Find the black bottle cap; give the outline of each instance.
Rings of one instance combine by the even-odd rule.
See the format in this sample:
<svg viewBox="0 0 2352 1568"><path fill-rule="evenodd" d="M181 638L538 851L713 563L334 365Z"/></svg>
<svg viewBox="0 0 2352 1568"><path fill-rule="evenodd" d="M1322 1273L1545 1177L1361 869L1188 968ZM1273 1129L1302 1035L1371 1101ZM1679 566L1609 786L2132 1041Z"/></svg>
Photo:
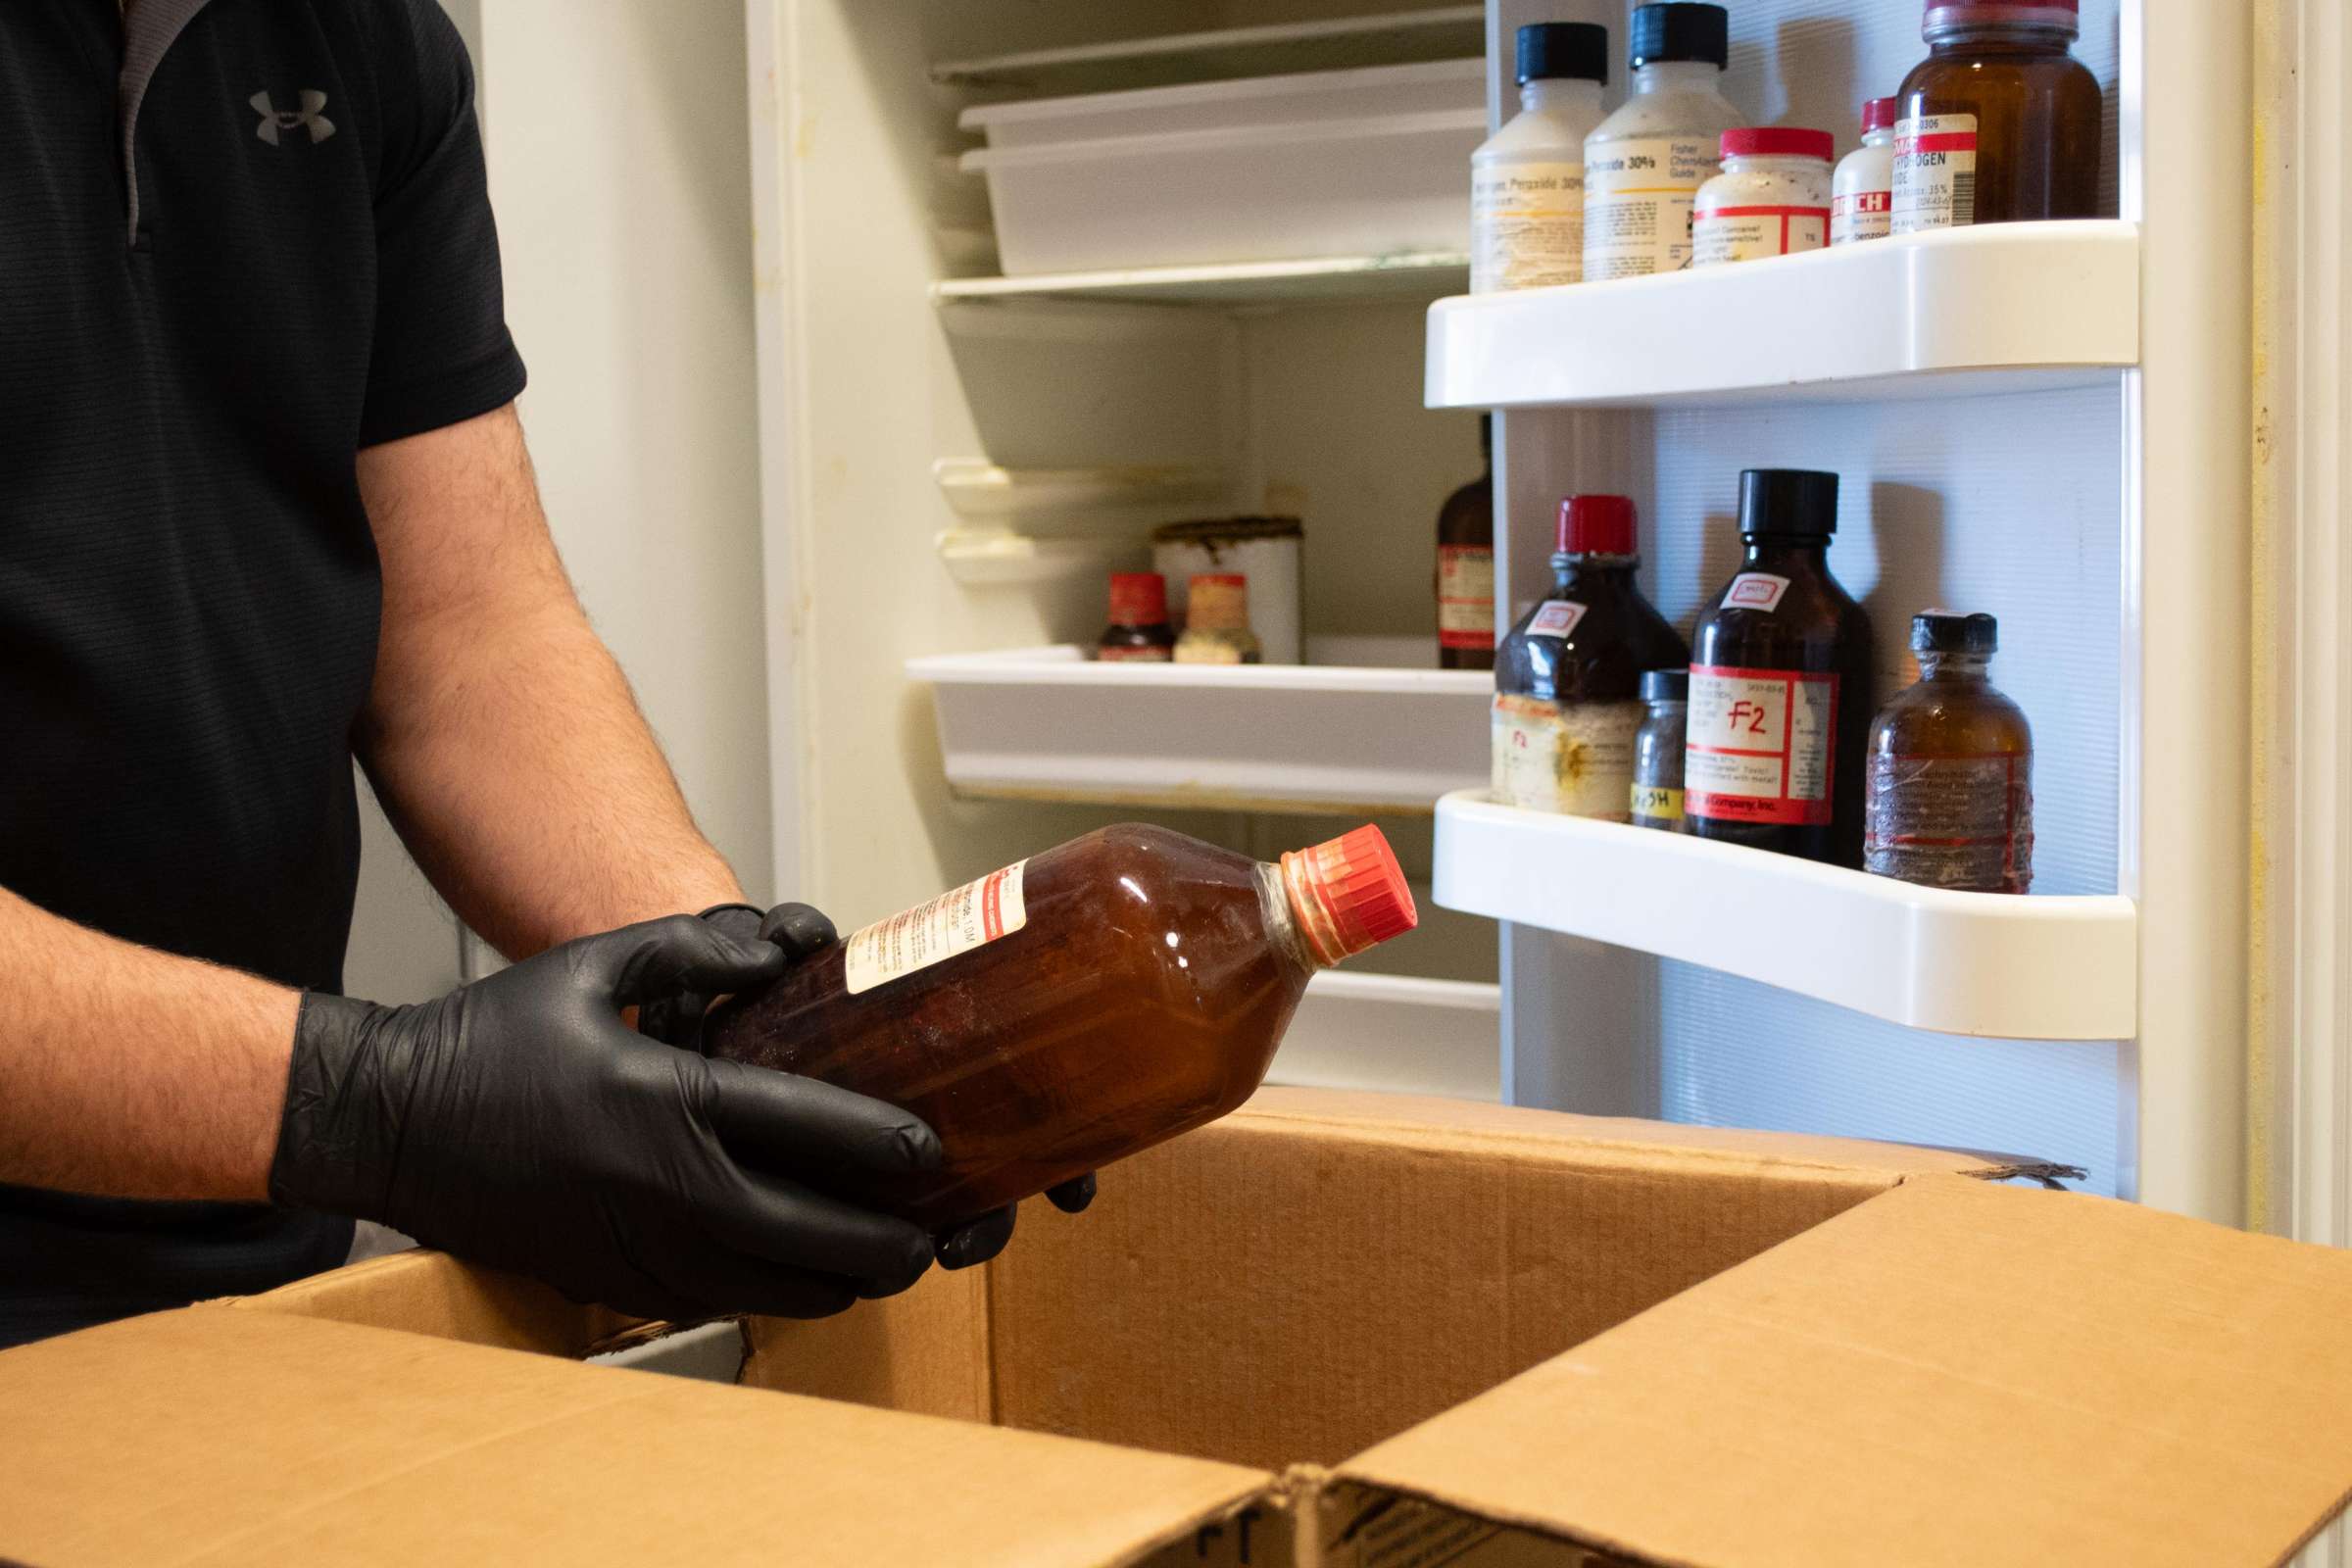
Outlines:
<svg viewBox="0 0 2352 1568"><path fill-rule="evenodd" d="M1912 623L1910 646L1916 652L1989 656L1998 649L1997 618L1984 612L1965 613L1941 610L1931 610L1917 614Z"/></svg>
<svg viewBox="0 0 2352 1568"><path fill-rule="evenodd" d="M1689 697L1689 669L1654 669L1643 672L1640 679L1639 694L1644 703L1668 702L1687 702Z"/></svg>
<svg viewBox="0 0 2352 1568"><path fill-rule="evenodd" d="M1578 79L1606 83L1608 76L1607 30L1599 24L1580 23L1545 23L1521 26L1516 33L1516 79L1521 84L1540 79Z"/></svg>
<svg viewBox="0 0 2352 1568"><path fill-rule="evenodd" d="M1728 62L1728 13L1722 5L1686 3L1645 4L1637 8L1632 17L1629 64L1636 70L1646 64L1677 61L1703 61L1723 68Z"/></svg>
<svg viewBox="0 0 2352 1568"><path fill-rule="evenodd" d="M1740 474L1739 527L1743 535L1825 538L1836 533L1838 475L1833 472L1791 469L1748 469Z"/></svg>

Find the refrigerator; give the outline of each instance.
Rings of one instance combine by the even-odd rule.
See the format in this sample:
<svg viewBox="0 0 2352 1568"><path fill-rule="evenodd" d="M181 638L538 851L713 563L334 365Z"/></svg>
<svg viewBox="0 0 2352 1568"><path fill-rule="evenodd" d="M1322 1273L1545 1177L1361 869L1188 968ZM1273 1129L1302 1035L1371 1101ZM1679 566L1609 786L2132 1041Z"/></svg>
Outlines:
<svg viewBox="0 0 2352 1568"><path fill-rule="evenodd" d="M2342 1242L2345 991L2336 962L2347 832L2338 475L2342 203L2331 182L2346 38L2329 0L2082 0L2078 56L2104 91L2097 219L1993 226L1661 280L1467 297L1462 248L1006 274L967 116L974 107L1176 82L1479 59L1488 127L1514 113L1513 32L1532 21L1596 21L1611 29L1611 105L1625 92L1622 0L1500 0L1443 6L1330 0L748 0L775 885L856 926L1104 822L1143 816L1268 858L1372 819L1391 833L1423 900L1424 929L1312 992L1276 1077L1682 1121L1821 1132L2029 1154L2080 1167L2083 1189L2218 1220ZM1909 617L1934 605L1998 615L1996 679L2034 724L2036 847L2032 896L1924 895L1883 879L1497 808L1485 799L1487 676L1435 668L1432 529L1443 498L1479 471L1478 414L1494 414L1497 624L1544 592L1556 505L1577 490L1637 499L1646 593L1684 631L1739 559L1733 516L1742 467L1832 468L1842 480L1833 569L1875 621L1878 701L1907 682ZM1306 664L1216 676L1090 664L1108 570L1145 564L1156 522L1267 513L1302 518ZM1732 0L1727 92L1753 123L1818 126L1855 145L1858 111L1923 57L1920 0Z"/></svg>

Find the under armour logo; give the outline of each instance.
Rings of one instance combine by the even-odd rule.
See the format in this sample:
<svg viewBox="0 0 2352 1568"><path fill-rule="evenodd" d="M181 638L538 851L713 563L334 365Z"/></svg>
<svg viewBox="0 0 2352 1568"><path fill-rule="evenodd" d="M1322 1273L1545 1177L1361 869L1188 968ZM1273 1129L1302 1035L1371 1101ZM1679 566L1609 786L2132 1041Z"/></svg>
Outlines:
<svg viewBox="0 0 2352 1568"><path fill-rule="evenodd" d="M270 146L280 145L281 132L307 127L311 141L316 145L335 133L335 125L320 113L328 100L325 93L313 89L304 89L299 94L300 110L292 113L277 111L269 91L258 92L249 99L249 104L261 117L256 136Z"/></svg>

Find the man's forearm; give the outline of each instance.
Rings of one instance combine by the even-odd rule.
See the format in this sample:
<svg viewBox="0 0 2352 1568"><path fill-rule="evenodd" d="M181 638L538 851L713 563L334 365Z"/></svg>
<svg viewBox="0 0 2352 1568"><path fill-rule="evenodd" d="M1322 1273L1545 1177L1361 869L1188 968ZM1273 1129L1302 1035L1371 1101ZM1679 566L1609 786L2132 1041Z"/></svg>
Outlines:
<svg viewBox="0 0 2352 1568"><path fill-rule="evenodd" d="M263 1200L277 1136L299 994L244 973L138 947L68 922L0 889L0 1182L120 1197Z"/></svg>
<svg viewBox="0 0 2352 1568"><path fill-rule="evenodd" d="M517 421L510 410L361 454L360 475L384 570L384 610L376 677L360 737L362 759L407 845L461 918L513 958L573 937L742 898L734 874L699 831L616 664L587 622L549 539Z"/></svg>

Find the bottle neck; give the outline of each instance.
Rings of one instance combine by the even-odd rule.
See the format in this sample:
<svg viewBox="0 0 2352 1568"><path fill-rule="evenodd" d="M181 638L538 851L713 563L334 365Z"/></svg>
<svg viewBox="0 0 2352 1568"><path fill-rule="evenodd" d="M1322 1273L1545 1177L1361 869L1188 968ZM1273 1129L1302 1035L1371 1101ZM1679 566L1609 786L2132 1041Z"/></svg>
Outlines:
<svg viewBox="0 0 2352 1568"><path fill-rule="evenodd" d="M1922 651L1917 656L1923 680L1945 684L1983 684L1988 680L1989 655L1947 652Z"/></svg>
<svg viewBox="0 0 2352 1568"><path fill-rule="evenodd" d="M1932 55L1982 51L1990 47L2022 52L2066 54L2078 36L2076 28L2054 24L2036 24L2014 22L1950 23L1927 29L1924 35Z"/></svg>
<svg viewBox="0 0 2352 1568"><path fill-rule="evenodd" d="M1894 133L1891 127L1881 127L1864 132L1862 136L1862 146L1874 148L1890 146L1894 138Z"/></svg>
<svg viewBox="0 0 2352 1568"><path fill-rule="evenodd" d="M1565 594L1579 581L1616 580L1621 579L1630 581L1639 564L1639 557L1632 555L1606 555L1587 553L1559 553L1550 558L1557 591Z"/></svg>
<svg viewBox="0 0 2352 1568"><path fill-rule="evenodd" d="M1788 561L1804 561L1818 564L1826 561L1826 552L1831 542L1830 535L1748 534L1743 536L1746 549L1746 563L1751 565Z"/></svg>
<svg viewBox="0 0 2352 1568"><path fill-rule="evenodd" d="M1574 78L1538 78L1521 83L1519 88L1522 111L1531 113L1554 110L1582 110L1596 117L1602 102L1602 87L1599 82Z"/></svg>
<svg viewBox="0 0 2352 1568"><path fill-rule="evenodd" d="M1641 96L1664 92L1713 92L1716 88L1723 69L1707 61L1661 61L1643 65L1635 71L1632 85L1633 96Z"/></svg>
<svg viewBox="0 0 2352 1568"><path fill-rule="evenodd" d="M1336 966L1345 956L1316 901L1299 882L1303 875L1302 857L1287 855L1281 864L1259 864L1256 872L1262 915L1270 944L1305 972Z"/></svg>

